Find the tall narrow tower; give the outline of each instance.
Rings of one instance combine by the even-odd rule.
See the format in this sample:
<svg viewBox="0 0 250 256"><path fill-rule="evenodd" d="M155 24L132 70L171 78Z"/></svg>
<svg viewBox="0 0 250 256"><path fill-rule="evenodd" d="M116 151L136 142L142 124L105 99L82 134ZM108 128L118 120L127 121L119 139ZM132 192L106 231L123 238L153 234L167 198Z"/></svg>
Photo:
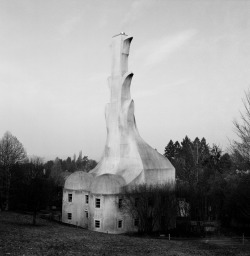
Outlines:
<svg viewBox="0 0 250 256"><path fill-rule="evenodd" d="M112 38L111 50L112 52L111 71L111 75L108 79L110 94L110 103L106 104L105 114L107 129L107 140L102 158L96 168L91 171L94 176L98 176L104 174L113 174L122 176L125 180L127 184L140 184L144 183L151 184L162 184L168 182L173 182L175 179L175 170L171 163L163 156L150 146L141 138L137 129L134 114L134 102L131 98L130 89L133 73L128 71L128 58L130 49L130 45L133 38L128 36L124 33L120 33Z"/></svg>
<svg viewBox="0 0 250 256"><path fill-rule="evenodd" d="M133 73L128 72L128 58L132 37L129 37L123 33L112 38L112 60L111 75L108 80L110 92L110 102L106 105L105 114L107 129L107 140L102 158L96 167L88 173L81 171L73 172L67 179L65 183L63 195L62 222L68 223L101 232L115 233L116 234L136 231L137 227L134 224L134 217L127 214L123 214L117 205L120 195L124 192L123 188L141 184L154 185L171 183L175 181L175 169L168 160L145 142L140 136L136 126L134 114L134 103L130 95L130 89Z"/></svg>

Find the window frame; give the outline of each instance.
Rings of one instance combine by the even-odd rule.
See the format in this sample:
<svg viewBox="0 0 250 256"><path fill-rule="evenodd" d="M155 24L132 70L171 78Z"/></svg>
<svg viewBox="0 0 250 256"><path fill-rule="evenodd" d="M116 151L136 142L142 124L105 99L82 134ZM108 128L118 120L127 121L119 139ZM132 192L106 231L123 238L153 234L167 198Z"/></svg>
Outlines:
<svg viewBox="0 0 250 256"><path fill-rule="evenodd" d="M68 220L72 220L72 213L67 213L67 218Z"/></svg>
<svg viewBox="0 0 250 256"><path fill-rule="evenodd" d="M95 198L95 208L96 208L100 209L101 207L101 199L99 198Z"/></svg>
<svg viewBox="0 0 250 256"><path fill-rule="evenodd" d="M68 193L68 202L72 202L73 200L73 194L72 193Z"/></svg>
<svg viewBox="0 0 250 256"><path fill-rule="evenodd" d="M101 221L98 219L96 219L94 220L95 228L99 228L97 229L101 228ZM98 225L96 224L99 223Z"/></svg>
<svg viewBox="0 0 250 256"><path fill-rule="evenodd" d="M123 220L121 219L120 218L117 222L117 227L118 229L122 229L123 227Z"/></svg>
<svg viewBox="0 0 250 256"><path fill-rule="evenodd" d="M85 204L89 204L89 195L87 193L85 196Z"/></svg>

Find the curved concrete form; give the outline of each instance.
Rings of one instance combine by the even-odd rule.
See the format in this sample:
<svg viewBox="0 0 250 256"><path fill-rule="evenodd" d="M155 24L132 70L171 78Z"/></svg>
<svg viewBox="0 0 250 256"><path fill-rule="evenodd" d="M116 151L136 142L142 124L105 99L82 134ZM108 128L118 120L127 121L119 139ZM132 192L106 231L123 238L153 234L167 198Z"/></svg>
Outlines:
<svg viewBox="0 0 250 256"><path fill-rule="evenodd" d="M119 208L119 204L121 199L119 196L122 192L124 187L131 187L142 184L153 185L171 183L175 183L175 170L169 160L160 154L146 143L140 136L137 128L134 113L134 102L131 98L130 89L133 73L128 71L128 58L130 49L130 45L133 38L122 33L112 38L111 48L112 56L111 76L107 79L110 91L110 101L106 106L105 111L105 115L107 130L107 137L103 156L98 164L89 174L80 172L72 173L65 182L64 191L62 221L100 232L119 233L137 231L132 216L122 213Z"/></svg>
<svg viewBox="0 0 250 256"><path fill-rule="evenodd" d="M89 191L90 185L91 185L93 180L93 176L91 174L81 171L76 171L68 176L66 180L64 185L64 189L73 190L84 190Z"/></svg>
<svg viewBox="0 0 250 256"><path fill-rule="evenodd" d="M169 160L160 154L146 143L140 136L136 126L134 111L134 104L130 94L130 86L132 81L133 73L128 72L128 57L132 38L122 34L112 39L112 72L109 78L109 85L111 98L109 103L107 104L105 113L107 128L107 138L105 148L102 159L96 167L90 172L96 176L108 173L122 176L125 180L127 184L133 182L136 177L141 176L137 183L163 184L169 182L174 182L175 178L175 170ZM144 175L140 175L142 171Z"/></svg>
<svg viewBox="0 0 250 256"><path fill-rule="evenodd" d="M113 195L121 193L121 189L126 185L125 181L122 177L118 175L108 174L105 174L98 176L94 179L90 188L90 192L93 194L100 194L109 195Z"/></svg>

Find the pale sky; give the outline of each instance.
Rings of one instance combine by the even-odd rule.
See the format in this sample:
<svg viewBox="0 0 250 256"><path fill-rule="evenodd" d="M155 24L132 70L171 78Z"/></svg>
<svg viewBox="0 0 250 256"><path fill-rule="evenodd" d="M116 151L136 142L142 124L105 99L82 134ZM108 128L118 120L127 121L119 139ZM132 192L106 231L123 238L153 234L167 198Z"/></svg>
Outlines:
<svg viewBox="0 0 250 256"><path fill-rule="evenodd" d="M131 95L135 102L135 116L139 133L146 142L162 153L170 139L180 141L187 135L192 139L205 137L210 145L217 144L226 150L229 145L229 139L235 139L232 121L239 116L239 111L243 109L242 100L244 93L250 86L250 0L244 0L174 0L14 0L0 0L0 137L8 130L22 142L28 154L53 159L57 156L64 159L82 150L82 154L98 161L103 153L106 137L106 125L104 115L105 104L109 102L109 93L107 82L111 67L110 44L112 36L123 31L133 38L129 59L129 68L134 74L131 86Z"/></svg>

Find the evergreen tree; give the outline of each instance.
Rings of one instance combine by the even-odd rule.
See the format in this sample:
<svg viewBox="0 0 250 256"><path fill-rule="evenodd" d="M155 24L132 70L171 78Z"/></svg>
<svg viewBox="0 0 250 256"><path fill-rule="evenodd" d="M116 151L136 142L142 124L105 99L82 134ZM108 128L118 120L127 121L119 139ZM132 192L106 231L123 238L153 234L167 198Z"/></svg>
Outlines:
<svg viewBox="0 0 250 256"><path fill-rule="evenodd" d="M182 172L183 178L191 184L193 184L195 180L196 174L194 168L195 170L195 162L193 154L193 145L190 139L186 136L181 143L182 147L181 152L181 156L183 164L182 168Z"/></svg>
<svg viewBox="0 0 250 256"><path fill-rule="evenodd" d="M165 148L165 151L164 156L168 158L171 163L173 163L173 161L175 157L175 146L172 140L170 140L168 144Z"/></svg>
<svg viewBox="0 0 250 256"><path fill-rule="evenodd" d="M66 160L66 170L69 170L67 171L72 172L73 171L72 168L72 162L70 157L69 156Z"/></svg>
<svg viewBox="0 0 250 256"><path fill-rule="evenodd" d="M226 153L222 155L220 159L221 170L223 173L228 172L231 170L232 166L232 161L230 155L227 153Z"/></svg>
<svg viewBox="0 0 250 256"><path fill-rule="evenodd" d="M56 185L60 185L61 181L61 175L63 171L62 166L62 162L60 158L59 160L58 156L55 160L53 165L51 169L50 177L52 178Z"/></svg>
<svg viewBox="0 0 250 256"><path fill-rule="evenodd" d="M181 146L179 142L177 140L174 144L175 156L175 158L180 156L181 150Z"/></svg>
<svg viewBox="0 0 250 256"><path fill-rule="evenodd" d="M79 154L78 158L76 162L76 165L77 169L81 169L83 166L83 160L82 155L82 151L80 151Z"/></svg>
<svg viewBox="0 0 250 256"><path fill-rule="evenodd" d="M205 138L203 137L201 140L200 144L199 153L199 161L202 165L205 160L206 162L206 159L210 156L209 147L207 143Z"/></svg>
<svg viewBox="0 0 250 256"><path fill-rule="evenodd" d="M201 146L201 143L198 137L197 136L193 142L193 147L194 159L197 165L199 164L199 158Z"/></svg>

